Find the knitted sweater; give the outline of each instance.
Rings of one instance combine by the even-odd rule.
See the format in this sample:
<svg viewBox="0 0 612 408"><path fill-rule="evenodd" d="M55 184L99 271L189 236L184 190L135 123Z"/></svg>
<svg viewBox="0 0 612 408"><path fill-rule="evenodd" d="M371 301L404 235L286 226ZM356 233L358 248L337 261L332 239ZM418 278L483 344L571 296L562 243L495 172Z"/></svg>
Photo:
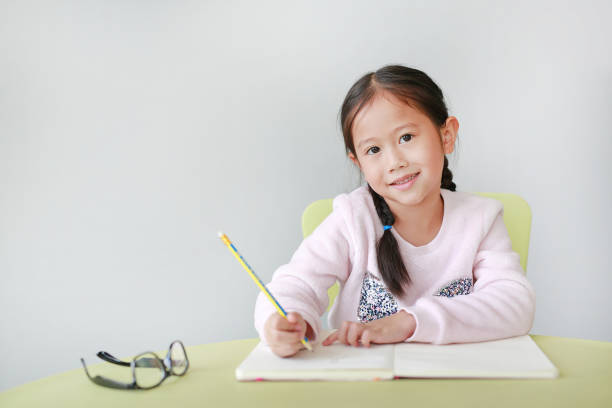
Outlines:
<svg viewBox="0 0 612 408"><path fill-rule="evenodd" d="M376 244L383 234L383 228L367 187L360 187L350 193L337 196L333 202L333 211L299 247L288 264L280 266L267 286L286 311L300 313L313 329L316 337L321 331L321 317L329 303L327 291L337 280L341 288L328 317L329 328L339 328L343 321L368 322L404 310L413 315L416 321L416 330L406 341L440 344L485 341L527 334L532 327L535 309L535 292L524 275L518 254L512 250L510 239L503 220L503 206L499 201L467 193L440 189L444 204L443 221L437 236L428 244L416 247L406 241L392 228L411 282L401 297L396 297L387 290L377 267ZM264 294L259 294L255 308L255 327L264 343L264 325L269 316L277 311Z"/></svg>

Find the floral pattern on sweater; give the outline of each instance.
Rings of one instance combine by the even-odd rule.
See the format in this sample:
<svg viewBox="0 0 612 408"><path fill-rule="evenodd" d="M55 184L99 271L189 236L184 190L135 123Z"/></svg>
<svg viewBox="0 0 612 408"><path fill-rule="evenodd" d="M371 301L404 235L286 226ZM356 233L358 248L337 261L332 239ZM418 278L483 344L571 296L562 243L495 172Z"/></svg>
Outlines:
<svg viewBox="0 0 612 408"><path fill-rule="evenodd" d="M358 318L360 322L364 323L379 319L393 314L398 311L398 305L396 300L380 280L370 273L366 271L362 284L361 293L358 311Z"/></svg>
<svg viewBox="0 0 612 408"><path fill-rule="evenodd" d="M437 291L434 295L435 296L453 297L459 295L466 295L470 293L473 286L473 282L472 278L463 278L454 280L447 285Z"/></svg>

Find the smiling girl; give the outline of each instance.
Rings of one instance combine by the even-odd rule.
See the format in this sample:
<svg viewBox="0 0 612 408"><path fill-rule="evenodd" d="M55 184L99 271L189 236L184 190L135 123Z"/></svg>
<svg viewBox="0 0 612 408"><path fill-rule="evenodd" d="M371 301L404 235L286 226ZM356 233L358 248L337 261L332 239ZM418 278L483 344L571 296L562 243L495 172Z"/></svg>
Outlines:
<svg viewBox="0 0 612 408"><path fill-rule="evenodd" d="M375 343L420 342L440 344L491 340L527 334L532 326L535 308L535 294L521 267L518 254L514 252L503 219L503 206L499 201L456 190L446 155L453 152L459 126L458 120L448 113L441 90L423 71L398 65L390 65L363 76L350 89L341 108L341 123L347 155L360 170L368 184L346 194L341 194L333 200L333 211L299 247L288 264L280 266L267 286L289 313L287 319L282 318L264 296L259 295L255 310L255 326L262 340L279 356L293 356L303 347L300 340L305 336L314 341L321 331L320 318L328 306L327 290L338 280L340 289L329 315L329 327L337 330L324 340L323 346L338 342L353 346Z"/></svg>

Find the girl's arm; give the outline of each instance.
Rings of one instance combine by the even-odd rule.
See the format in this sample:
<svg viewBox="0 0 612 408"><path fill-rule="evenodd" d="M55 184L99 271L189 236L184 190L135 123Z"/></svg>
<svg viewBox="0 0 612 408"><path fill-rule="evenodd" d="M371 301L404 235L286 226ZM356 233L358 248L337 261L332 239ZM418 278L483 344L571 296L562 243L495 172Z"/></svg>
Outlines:
<svg viewBox="0 0 612 408"><path fill-rule="evenodd" d="M404 309L415 317L417 324L414 334L405 340L440 344L485 341L527 334L532 327L535 310L535 291L524 275L518 254L512 250L510 239L500 210L482 242L476 255L473 267L474 284L472 293L452 297L436 296L429 296L419 299L414 306Z"/></svg>
<svg viewBox="0 0 612 408"><path fill-rule="evenodd" d="M347 227L341 213L335 210L334 202L334 211L320 224L316 230L301 243L288 264L283 265L276 270L270 283L266 286L286 311L299 313L309 325L312 333L310 340L314 340L321 329L320 316L326 311L329 301L327 290L337 281L344 282L348 277L350 265L350 250ZM269 316L273 313L278 313L263 293L258 296L255 308L255 326L261 339L265 341L264 330L264 325Z"/></svg>

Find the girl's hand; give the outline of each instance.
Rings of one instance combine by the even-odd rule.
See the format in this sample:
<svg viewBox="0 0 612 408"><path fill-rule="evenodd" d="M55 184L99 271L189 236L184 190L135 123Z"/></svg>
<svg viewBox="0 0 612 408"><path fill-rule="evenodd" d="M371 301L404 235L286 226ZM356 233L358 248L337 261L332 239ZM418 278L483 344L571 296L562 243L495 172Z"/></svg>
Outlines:
<svg viewBox="0 0 612 408"><path fill-rule="evenodd" d="M313 331L300 314L292 312L287 314L287 320L276 312L269 317L264 326L264 332L266 340L272 351L277 355L281 357L289 357L295 355L298 351L304 347L300 340L306 336L307 328L311 336Z"/></svg>
<svg viewBox="0 0 612 408"><path fill-rule="evenodd" d="M343 322L341 328L330 335L321 344L327 346L335 342L336 340L346 345L350 345L358 347L360 342L367 348L372 343L384 344L401 342L413 335L416 328L416 321L413 315L403 310L392 315L366 323L351 322L347 321Z"/></svg>

